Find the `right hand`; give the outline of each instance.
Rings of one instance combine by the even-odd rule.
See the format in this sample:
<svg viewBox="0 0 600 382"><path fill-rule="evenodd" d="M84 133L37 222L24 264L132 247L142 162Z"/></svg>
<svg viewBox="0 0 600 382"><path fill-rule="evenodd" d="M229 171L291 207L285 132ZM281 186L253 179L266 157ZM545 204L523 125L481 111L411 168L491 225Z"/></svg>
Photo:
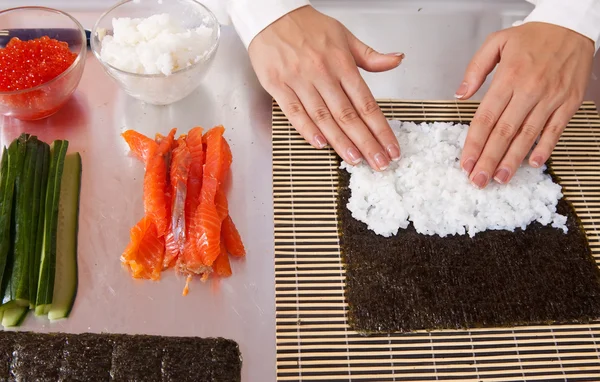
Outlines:
<svg viewBox="0 0 600 382"><path fill-rule="evenodd" d="M398 142L381 110L359 72L357 66L372 72L386 71L397 67L405 56L401 53L382 55L360 41L339 22L320 13L310 6L306 6L289 13L273 23L256 36L249 46L250 59L262 86L272 95L297 131L314 147L323 148L329 143L345 161L351 164L359 164L363 158L376 170L385 170L392 159L401 157Z"/></svg>

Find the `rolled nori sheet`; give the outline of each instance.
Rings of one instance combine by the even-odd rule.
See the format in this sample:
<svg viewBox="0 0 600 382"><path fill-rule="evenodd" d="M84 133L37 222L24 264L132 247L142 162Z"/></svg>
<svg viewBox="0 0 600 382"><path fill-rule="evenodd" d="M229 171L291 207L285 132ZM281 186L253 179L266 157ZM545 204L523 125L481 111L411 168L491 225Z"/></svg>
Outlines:
<svg viewBox="0 0 600 382"><path fill-rule="evenodd" d="M1 331L0 336L0 381L144 381L194 381L233 382L241 380L241 371L242 361L238 345L233 341L221 338L175 337L111 334L41 334L26 332Z"/></svg>
<svg viewBox="0 0 600 382"><path fill-rule="evenodd" d="M466 235L445 237L418 234L412 225L390 238L379 236L369 230L365 224L354 219L346 206L351 193L348 187L350 176L346 171L340 171L340 189L338 206L340 219L340 244L346 268L346 297L349 307L349 324L355 330L366 333L379 332L399 332L426 329L458 329L552 323L585 323L600 317L600 271L593 258L583 229L572 206L564 199L558 203L558 212L567 216L568 233L533 222L526 230L506 231L485 231L472 238Z"/></svg>

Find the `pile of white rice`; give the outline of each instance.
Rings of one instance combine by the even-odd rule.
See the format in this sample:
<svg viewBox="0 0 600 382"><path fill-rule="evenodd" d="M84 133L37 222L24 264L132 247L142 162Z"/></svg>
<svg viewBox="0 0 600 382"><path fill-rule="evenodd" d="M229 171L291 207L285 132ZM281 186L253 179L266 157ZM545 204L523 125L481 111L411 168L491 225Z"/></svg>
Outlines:
<svg viewBox="0 0 600 382"><path fill-rule="evenodd" d="M468 129L467 125L443 123L419 124L407 122L389 121L400 145L403 157L383 172L375 172L365 162L353 167L343 161L341 168L351 173L350 185L351 195L347 206L354 218L367 224L369 229L382 236L389 237L406 228L411 222L420 234L445 236L457 234L462 235L468 233L472 238L476 233L488 230L506 230L513 231L517 228L524 229L534 221L567 231L566 218L556 212L557 203L562 196L560 185L554 183L549 175L543 173L545 167L535 169L524 163L507 186L491 182L484 190L479 190L470 183L467 176L460 167L460 157Z"/></svg>
<svg viewBox="0 0 600 382"><path fill-rule="evenodd" d="M203 59L211 46L212 29L204 26L193 29L186 29L172 17L168 14L158 14L145 18L117 18L112 20L113 30L113 35L98 36L101 40L101 50L100 55L103 61L117 68L127 72L139 74L161 74L169 75L175 71L189 66Z"/></svg>

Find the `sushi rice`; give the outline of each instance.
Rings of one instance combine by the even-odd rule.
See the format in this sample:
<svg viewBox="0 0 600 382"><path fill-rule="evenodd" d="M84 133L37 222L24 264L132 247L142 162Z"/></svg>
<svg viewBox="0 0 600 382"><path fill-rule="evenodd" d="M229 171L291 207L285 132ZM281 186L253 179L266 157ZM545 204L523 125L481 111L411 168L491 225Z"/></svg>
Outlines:
<svg viewBox="0 0 600 382"><path fill-rule="evenodd" d="M525 229L531 223L535 221L567 232L566 217L557 213L556 208L558 202L562 197L561 186L553 182L550 176L544 173L545 167L534 168L525 163L520 167L508 185L502 185L492 182L482 191L471 184L460 166L460 157L468 129L467 125L450 123L416 124L411 122L389 121L401 147L402 157L383 172L375 172L364 162L354 167L342 161L341 168L349 172L351 196L347 205L354 218L367 224L368 228L377 234L387 237L397 234L400 229L406 229L412 222L417 232L426 235L468 235L473 238L478 232L489 230L506 230L513 231L517 228Z"/></svg>

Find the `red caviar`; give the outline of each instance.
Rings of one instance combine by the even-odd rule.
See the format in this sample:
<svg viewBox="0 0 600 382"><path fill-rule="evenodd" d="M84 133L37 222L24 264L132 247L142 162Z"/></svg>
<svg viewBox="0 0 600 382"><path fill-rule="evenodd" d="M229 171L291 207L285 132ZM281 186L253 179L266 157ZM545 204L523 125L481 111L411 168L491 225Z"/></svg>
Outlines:
<svg viewBox="0 0 600 382"><path fill-rule="evenodd" d="M68 44L45 36L33 40L23 41L17 38L12 38L5 48L0 49L0 91L13 91L31 88L45 83L53 79L68 69L75 60L77 55L69 50Z"/></svg>

